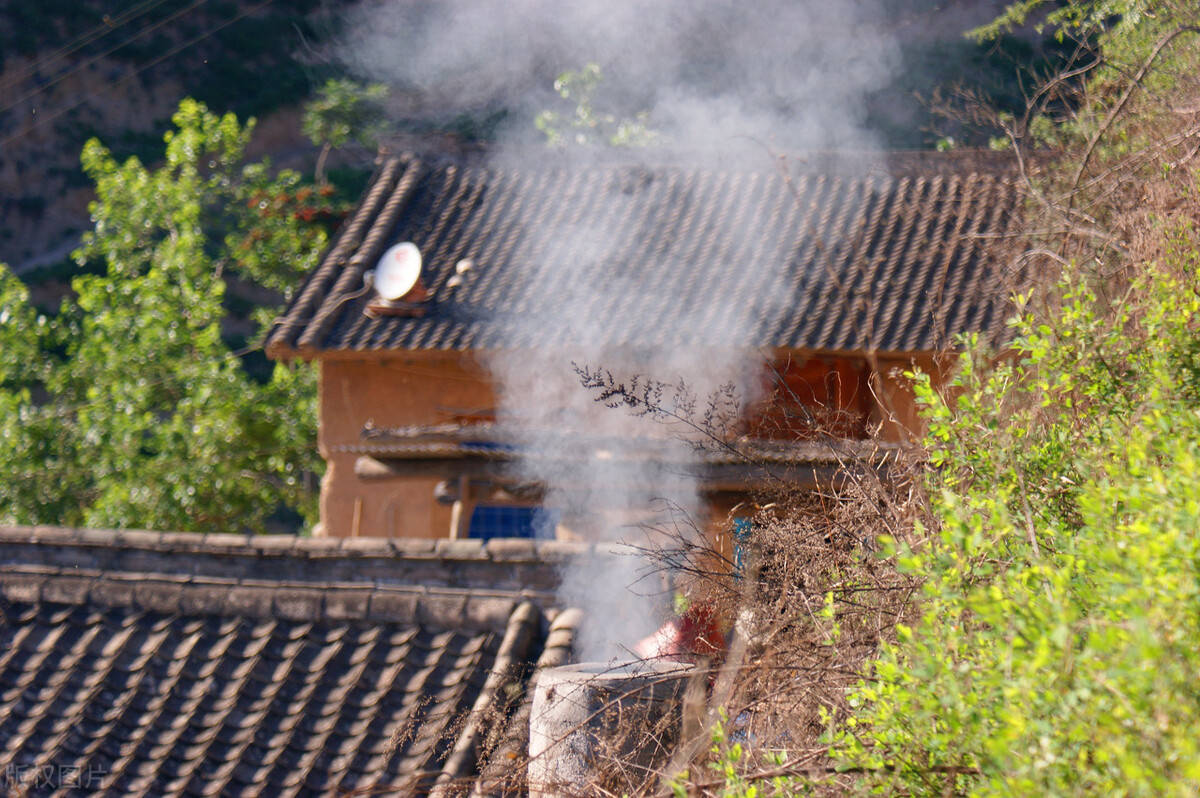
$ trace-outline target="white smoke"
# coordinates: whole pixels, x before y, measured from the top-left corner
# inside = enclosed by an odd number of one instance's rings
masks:
[[[654,0],[438,0],[375,0],[355,9],[341,51],[355,70],[395,86],[446,117],[500,107],[513,110],[506,133],[510,143],[540,140],[532,124],[533,115],[556,101],[550,85],[557,74],[594,62],[603,69],[605,97],[629,110],[649,109],[653,127],[665,135],[676,152],[730,151],[759,142],[790,150],[872,150],[878,142],[863,126],[865,95],[886,85],[899,66],[898,48],[888,32],[893,23],[878,0]]]
[[[776,169],[771,151],[857,151],[852,163],[839,162],[839,169],[872,168],[877,139],[863,127],[865,95],[885,85],[899,63],[880,0],[656,0],[650,3],[633,0],[440,0],[383,0],[362,5],[354,14],[343,50],[353,68],[447,118],[502,108],[512,111],[490,158],[505,168],[537,168],[548,158],[547,147],[532,122],[537,112],[560,103],[550,88],[555,74],[596,62],[604,72],[603,97],[620,115],[648,111],[648,125],[661,136],[662,149],[624,153],[631,163],[671,161],[684,167]],[[562,528],[592,539],[639,540],[638,522],[654,522],[644,510],[660,500],[702,522],[702,503],[689,445],[646,418],[599,406],[580,385],[572,361],[674,383],[682,378],[700,396],[730,381],[749,397],[759,380],[761,357],[750,348],[760,324],[787,312],[779,263],[691,263],[692,241],[675,241],[658,252],[658,261],[622,272],[612,269],[624,244],[602,226],[577,219],[526,232],[542,248],[544,271],[531,281],[521,311],[495,320],[506,342],[486,358],[498,385],[500,421],[526,457],[517,465],[520,477],[546,485],[546,506],[558,510]],[[592,630],[579,654],[585,660],[619,656],[653,625],[643,591],[629,589],[633,574],[596,573],[587,568],[564,573],[563,600],[586,608]],[[753,300],[735,304],[722,296],[688,297],[688,311],[665,319],[655,309],[685,298],[656,296],[644,278],[659,269],[730,269],[729,279],[751,286]],[[646,212],[646,198],[615,190],[606,219]],[[564,169],[615,156],[581,149],[559,154]],[[751,219],[740,235],[762,236]],[[595,314],[598,304],[614,312]]]

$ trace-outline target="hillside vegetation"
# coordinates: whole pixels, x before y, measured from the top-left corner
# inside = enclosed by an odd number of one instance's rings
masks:
[[[1200,704],[1194,682],[1200,667],[1200,317],[1200,161],[1200,13],[1191,2],[1074,2],[1044,18],[1066,38],[1097,42],[1100,57],[1080,52],[1087,83],[1048,85],[1045,106],[1009,124],[1019,147],[1051,146],[1061,152],[1046,178],[1032,184],[1027,261],[1037,276],[1012,323],[1013,339],[1001,356],[971,340],[948,397],[923,389],[930,429],[928,490],[933,522],[894,544],[896,566],[922,582],[910,623],[900,623],[863,683],[850,693],[850,713],[834,741],[839,762],[873,773],[866,783],[886,793],[1001,795],[1195,795],[1200,789]],[[992,32],[1041,4],[1021,3]]]
[[[890,486],[855,476],[811,506],[783,493],[760,512],[753,546],[762,570],[755,585],[710,579],[740,623],[708,704],[706,733],[658,777],[678,795],[1069,795],[1188,796],[1200,793],[1200,611],[1200,84],[1200,12],[1193,3],[1157,0],[1049,3],[1027,0],[978,33],[986,39],[1016,24],[1041,24],[1076,50],[1064,73],[1032,94],[1028,112],[1012,114],[977,108],[1004,129],[1029,187],[1026,220],[1012,265],[1024,278],[1006,339],[966,338],[949,390],[935,391],[926,376],[913,374],[929,430],[907,480],[894,470]]]

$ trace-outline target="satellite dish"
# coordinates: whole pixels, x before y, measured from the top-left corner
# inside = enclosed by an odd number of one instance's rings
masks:
[[[408,294],[416,285],[421,274],[422,258],[417,246],[410,242],[403,242],[388,249],[380,259],[375,270],[374,285],[379,295],[385,300],[396,301]]]

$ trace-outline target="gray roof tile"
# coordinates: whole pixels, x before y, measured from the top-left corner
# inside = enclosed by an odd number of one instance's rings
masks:
[[[267,339],[273,356],[320,356],[323,352],[542,346],[548,342],[736,344],[824,351],[930,351],[944,348],[956,332],[996,330],[1002,320],[1007,286],[1003,243],[1010,234],[1021,197],[1014,176],[984,161],[926,156],[917,168],[869,175],[703,170],[603,164],[584,168],[553,165],[521,172],[402,158],[384,162],[355,214]],[[363,277],[390,243],[412,240],[424,254],[423,284],[433,293],[423,317],[368,316],[365,312],[374,292],[363,290]],[[463,258],[475,263],[460,289],[447,286]]]
[[[430,578],[422,584],[385,583],[369,575],[356,582],[329,582],[340,564],[296,546],[257,548],[253,538],[188,535],[137,535],[81,530],[0,527],[0,758],[0,775],[6,794],[280,795],[423,794],[440,778],[471,778],[481,765],[461,735],[466,718],[479,736],[481,690],[506,695],[511,685],[523,690],[543,648],[542,612],[519,589],[457,590],[440,584],[437,561],[420,561]],[[490,568],[490,552],[482,548],[471,556],[470,567]],[[63,564],[85,552],[93,554],[89,568]],[[362,561],[363,546],[339,555],[357,567]],[[385,548],[394,570],[404,565],[404,553]],[[524,567],[557,570],[557,563],[534,563],[531,549]],[[441,549],[441,561],[456,553]]]

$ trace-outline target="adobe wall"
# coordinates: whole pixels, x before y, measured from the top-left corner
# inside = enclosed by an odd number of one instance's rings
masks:
[[[416,351],[405,355],[364,359],[325,359],[321,361],[319,450],[328,464],[321,493],[322,535],[336,537],[441,538],[450,536],[451,507],[434,501],[434,490],[441,477],[365,480],[354,474],[358,454],[339,449],[361,443],[361,432],[368,421],[379,427],[448,423],[459,417],[486,413],[495,407],[495,397],[488,375],[468,354]],[[901,373],[916,366],[932,373],[937,384],[946,370],[930,356],[878,358],[871,382],[876,402],[869,421],[880,426],[884,440],[903,441],[919,433],[920,424],[912,391],[905,386]],[[714,497],[711,520],[720,525],[738,497]]]
[[[487,375],[468,355],[437,352],[364,360],[325,359],[320,362],[320,430],[317,445],[328,466],[321,490],[322,534],[338,537],[362,536],[432,538],[447,537],[450,524],[450,507],[435,502],[432,495],[439,478],[375,481],[363,481],[354,474],[356,454],[337,451],[339,447],[360,444],[362,430],[369,421],[380,427],[445,423],[460,415],[493,409],[495,402]]]
[[[952,356],[937,357],[929,354],[909,357],[879,357],[875,365],[878,371],[872,376],[876,407],[871,420],[880,427],[880,435],[886,441],[901,442],[919,439],[923,433],[923,426],[917,408],[915,397],[902,373],[916,369],[929,374],[935,388],[943,385],[952,363]]]

